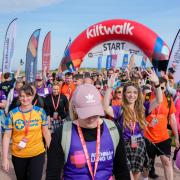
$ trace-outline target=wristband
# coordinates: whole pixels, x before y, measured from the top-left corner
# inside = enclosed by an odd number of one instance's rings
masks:
[[[160,83],[157,84],[159,85],[155,85],[155,88],[159,88],[160,87]]]

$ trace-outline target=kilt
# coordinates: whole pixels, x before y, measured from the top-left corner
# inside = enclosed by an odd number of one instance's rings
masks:
[[[144,168],[147,169],[148,169],[150,168],[150,164],[149,159],[147,154],[145,141],[143,137],[138,137],[137,139],[138,147],[136,148],[132,148],[131,145],[131,141],[129,140],[125,141],[125,147],[127,159],[127,164],[130,171],[135,172],[142,172]]]

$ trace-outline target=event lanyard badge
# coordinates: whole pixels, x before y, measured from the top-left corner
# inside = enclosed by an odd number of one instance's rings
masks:
[[[31,114],[32,110],[30,113],[29,119],[27,124],[26,121],[23,111],[22,114],[22,116],[24,121],[25,127],[25,135],[19,143],[18,146],[19,149],[24,149],[26,146],[28,141],[27,136],[27,135],[29,131],[31,116]]]
[[[52,95],[51,96],[53,105],[55,112],[53,114],[53,120],[58,120],[58,114],[57,109],[59,105],[60,101],[60,95],[59,93],[57,104],[55,105],[54,99]]]
[[[131,139],[131,148],[137,148],[138,146],[137,138],[134,134],[135,129],[136,125],[136,122],[132,123],[131,121],[130,126],[130,128],[132,132]]]
[[[95,161],[94,172],[93,174],[92,166],[90,160],[90,159],[87,148],[86,143],[84,139],[84,137],[80,126],[78,120],[77,122],[77,126],[78,132],[80,139],[82,145],[86,160],[88,168],[92,178],[92,180],[96,179],[95,178],[96,173],[98,165],[100,153],[100,124],[98,120],[97,124],[97,134],[96,149],[96,156]]]

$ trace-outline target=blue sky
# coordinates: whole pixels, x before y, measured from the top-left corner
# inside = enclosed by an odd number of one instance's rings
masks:
[[[7,0],[5,1],[0,1],[0,65],[2,61],[4,38],[6,31],[6,29],[11,20],[16,17],[18,18],[17,27],[17,35],[14,56],[13,68],[14,70],[22,57],[25,61],[27,44],[30,36],[35,29],[41,28],[38,56],[38,68],[41,68],[41,54],[43,40],[47,32],[51,30],[52,34],[52,43],[51,69],[57,68],[62,57],[64,49],[70,37],[74,39],[85,29],[95,23],[105,20],[118,18],[134,20],[147,26],[155,32],[171,47],[177,32],[180,27],[180,0],[174,0],[170,1],[166,0],[153,0],[149,1],[141,0],[99,0],[31,0]]]

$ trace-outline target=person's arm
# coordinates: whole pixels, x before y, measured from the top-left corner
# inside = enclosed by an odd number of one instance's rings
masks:
[[[22,66],[21,63],[18,67],[18,68],[15,74],[14,78],[17,80],[18,76],[19,77]]]
[[[155,97],[156,95],[155,99],[150,103],[149,113],[150,112],[154,109],[160,104],[162,103],[163,99],[163,94],[159,83],[159,79],[155,72],[156,71],[154,71],[150,69],[149,72],[147,70],[146,72],[148,75],[149,80],[154,83],[155,87]]]
[[[176,94],[176,89],[175,89],[171,87],[170,86],[169,81],[167,81],[167,83],[166,87],[168,92],[174,97]]]
[[[124,142],[122,132],[122,131],[117,125],[120,136],[120,138],[119,143],[117,147],[115,156],[113,164],[113,173],[115,177],[116,180],[130,180],[130,173],[127,165],[127,161]]]
[[[175,141],[176,147],[178,150],[179,146],[179,138],[177,125],[176,118],[174,113],[173,113],[169,115],[170,124],[174,135],[175,137]]]
[[[2,166],[4,170],[8,172],[9,170],[9,162],[8,155],[9,145],[12,133],[12,130],[6,130],[3,137],[2,144]]]
[[[69,103],[67,97],[63,95],[64,103],[64,109],[67,117],[69,114]]]
[[[49,130],[48,129],[48,119],[44,110],[44,109],[41,108],[41,111],[42,115],[41,113],[42,123],[42,132],[43,136],[45,139],[45,140],[47,147],[49,147],[51,140],[51,135]]]
[[[48,124],[47,126],[42,126],[42,130],[43,136],[45,140],[47,148],[48,147],[49,148],[51,140],[51,134],[48,128]]]
[[[64,155],[63,150],[61,145],[62,131],[62,127],[58,129],[57,130],[56,132],[52,134],[52,139],[50,145],[50,146],[47,152],[47,163],[46,176],[46,180],[59,180],[64,166]]]
[[[104,110],[106,113],[108,115],[114,118],[114,115],[112,107],[110,105],[110,101],[111,97],[112,89],[114,86],[116,77],[112,75],[110,79],[108,79],[108,88],[105,93],[103,101],[103,106]]]

